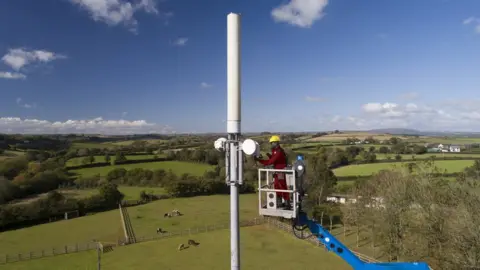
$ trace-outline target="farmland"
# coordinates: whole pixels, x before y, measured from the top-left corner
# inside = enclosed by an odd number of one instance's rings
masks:
[[[229,230],[222,230],[185,237],[179,237],[150,242],[146,242],[119,248],[102,256],[102,269],[195,269],[204,270],[229,268],[230,262],[230,252],[229,248],[230,236]],[[242,268],[249,269],[313,269],[323,265],[328,265],[328,269],[335,270],[346,270],[351,268],[337,256],[315,247],[311,244],[297,239],[283,232],[263,226],[241,228],[241,246]],[[87,269],[96,270],[96,252],[84,252],[75,254],[52,257],[31,261],[8,264],[1,268],[6,270],[75,269],[82,270]],[[201,244],[197,247],[192,247],[180,252],[176,249],[179,243],[186,243],[188,239],[193,239]]]
[[[171,170],[175,173],[179,175],[186,173],[193,175],[200,176],[204,174],[207,171],[214,167],[206,165],[205,164],[175,161],[160,161],[158,162],[140,163],[135,164],[117,165],[100,167],[79,169],[71,171],[78,175],[85,177],[97,175],[106,176],[108,173],[110,171],[117,168],[123,168],[127,170],[138,168],[153,170],[163,169],[164,170]]]
[[[153,159],[156,157],[163,157],[163,155],[128,155],[126,156],[127,160],[142,160]],[[77,166],[82,164],[82,159],[81,157],[77,157],[69,160],[67,162],[66,166]],[[92,156],[94,157],[94,161],[91,163],[97,163],[106,162],[105,160],[105,156]]]
[[[399,162],[395,163],[385,163],[363,164],[359,164],[351,165],[335,169],[334,172],[336,176],[367,176],[376,173],[381,170],[387,170],[396,167],[398,168],[408,163],[405,162]],[[447,161],[441,160],[435,162],[435,166],[442,170],[445,170],[449,173],[459,172],[469,166],[473,164],[473,160],[449,160]]]

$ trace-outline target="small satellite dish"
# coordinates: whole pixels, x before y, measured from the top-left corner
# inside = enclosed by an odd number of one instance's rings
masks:
[[[251,139],[246,139],[242,144],[242,148],[244,153],[249,156],[259,156],[260,152],[260,145],[255,141]]]

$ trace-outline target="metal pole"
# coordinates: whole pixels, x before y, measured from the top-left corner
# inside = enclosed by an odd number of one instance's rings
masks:
[[[241,118],[241,86],[240,39],[240,14],[229,13],[227,17],[227,109],[227,127],[228,139],[236,142],[229,142],[229,148],[230,154],[229,159],[230,199],[230,209],[231,215],[230,219],[231,241],[231,270],[240,270],[240,255],[239,240],[240,236],[239,229],[239,185],[242,181],[238,178],[243,174],[238,172],[242,167],[238,165],[240,161],[238,151],[242,151],[239,147],[239,142],[241,130],[240,126]]]
[[[101,255],[100,246],[98,242],[97,243],[97,270],[101,270]]]

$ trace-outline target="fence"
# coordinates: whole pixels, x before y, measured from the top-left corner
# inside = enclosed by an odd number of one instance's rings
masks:
[[[78,243],[71,245],[67,245],[59,247],[45,249],[40,251],[33,251],[24,253],[14,254],[0,255],[0,265],[10,263],[29,260],[74,253],[85,251],[93,250],[97,249],[97,245],[103,246],[104,252],[107,246],[110,252],[115,247],[122,245],[122,243],[102,242],[92,242],[86,243]],[[191,228],[182,230],[168,232],[166,233],[140,237],[136,237],[136,243],[170,238],[175,237],[191,235],[227,229],[230,229],[230,222],[224,223],[201,226]],[[249,221],[240,221],[240,227],[248,227],[263,224],[264,222],[263,218],[256,218]]]

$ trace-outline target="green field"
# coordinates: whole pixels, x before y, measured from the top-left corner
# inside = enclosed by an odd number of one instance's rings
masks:
[[[226,195],[214,195],[210,196],[202,196],[187,198],[179,198],[157,201],[147,204],[135,207],[128,208],[130,218],[137,237],[146,236],[151,236],[156,234],[156,229],[159,227],[167,231],[187,229],[197,227],[203,227],[206,225],[212,225],[220,223],[228,223],[230,218],[230,207],[229,203],[230,197]],[[251,220],[258,216],[258,194],[246,194],[240,196],[240,220]],[[184,215],[167,219],[163,217],[164,213],[171,211],[175,209],[179,210]]]
[[[49,223],[21,229],[10,231],[0,233],[0,254],[6,254],[27,253],[31,251],[40,251],[44,249],[61,248],[67,245],[74,245],[78,243],[84,244],[90,242],[94,239],[105,241],[117,241],[118,237],[122,235],[119,210],[112,210],[110,211],[73,219]]]
[[[449,158],[465,158],[480,159],[480,154],[464,153],[424,153],[426,154],[417,155],[411,155],[407,154],[401,155],[403,160],[404,159],[408,159],[408,160],[412,159],[412,156],[416,159],[426,159],[435,156],[437,160],[438,159]],[[395,159],[396,154],[382,154],[376,153],[376,155],[377,159],[382,160],[387,159],[389,156],[392,160]]]
[[[0,154],[0,161],[4,160],[5,159],[19,156],[24,154],[24,152],[18,151],[6,150],[4,153]]]
[[[90,148],[94,149],[96,148],[100,149],[107,148],[107,149],[116,147],[116,146],[110,143],[103,143],[85,142],[75,142],[74,144],[73,142],[71,148],[75,149]]]
[[[28,228],[0,233],[0,254],[7,254],[26,253],[30,251],[39,251],[43,249],[60,248],[66,245],[73,245],[78,242],[82,244],[95,239],[106,241],[116,241],[121,229],[120,217],[118,209],[106,212],[69,220],[44,224]],[[229,195],[213,195],[188,198],[182,198],[161,200],[147,204],[128,208],[130,218],[137,237],[156,235],[156,228],[160,227],[167,231],[175,231],[195,227],[229,222]],[[257,194],[252,194],[240,195],[240,220],[251,220],[258,215]],[[163,218],[163,214],[177,208],[184,216],[170,218]],[[121,187],[121,191],[130,191],[132,197],[137,196],[143,188],[139,187]],[[88,190],[92,195],[95,190]],[[152,189],[157,192],[161,189]]]
[[[102,269],[109,270],[152,269],[184,269],[211,270],[230,269],[230,234],[229,230],[217,231],[182,237],[178,237],[143,243],[117,248],[111,252],[102,255]],[[288,234],[263,226],[241,228],[240,240],[241,246],[241,269],[315,269],[344,270],[351,269],[351,267],[334,254],[325,252],[324,249],[316,247],[305,241],[299,240]],[[13,263],[0,266],[6,270],[34,270],[47,269],[96,270],[96,255],[95,251],[90,251],[29,261]],[[177,250],[179,243],[187,243],[188,239],[193,239],[201,245],[195,247],[191,247],[182,251]]]
[[[372,174],[376,173],[381,170],[391,169],[395,167],[400,167],[409,162],[397,162],[395,163],[377,163],[365,164],[351,165],[338,168],[333,170],[336,176],[368,176]],[[467,167],[473,165],[473,160],[440,160],[435,162],[435,166],[442,170],[446,169],[448,173],[461,172]]]
[[[135,160],[152,159],[156,156],[154,155],[128,155],[126,156],[127,160]],[[77,157],[69,160],[67,162],[66,166],[75,166],[82,165],[82,159],[85,157]],[[98,163],[107,162],[105,161],[105,157],[104,155],[102,156],[94,156],[95,160],[93,163]],[[157,155],[157,157],[164,157],[164,155]],[[113,156],[111,156],[111,160],[113,160],[116,158]]]
[[[160,161],[158,162],[154,162],[131,164],[109,166],[72,170],[70,171],[85,177],[92,176],[99,174],[101,176],[105,176],[112,170],[116,168],[123,168],[128,170],[136,168],[140,168],[152,170],[162,169],[167,170],[171,169],[174,173],[179,174],[188,173],[192,175],[201,176],[207,171],[212,169],[215,167],[204,164],[197,163],[174,161]]]

